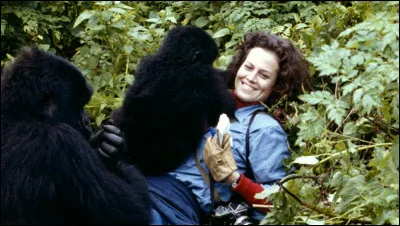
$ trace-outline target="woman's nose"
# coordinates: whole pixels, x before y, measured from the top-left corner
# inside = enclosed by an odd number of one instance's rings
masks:
[[[246,79],[252,82],[256,82],[255,81],[257,75],[257,71],[255,70],[250,72],[249,72],[247,76],[246,75]]]

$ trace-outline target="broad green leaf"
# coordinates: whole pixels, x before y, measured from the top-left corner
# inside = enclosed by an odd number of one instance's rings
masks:
[[[362,96],[363,92],[363,88],[358,88],[353,94],[353,103],[356,104],[359,102]]]
[[[126,12],[126,10],[119,8],[114,7],[109,9],[109,10],[113,12],[121,14],[125,14]]]
[[[166,20],[170,21],[175,24],[177,23],[177,21],[175,17],[174,16],[170,16],[166,18]]]
[[[123,20],[119,20],[119,21],[113,23],[109,26],[116,28],[121,29],[125,28],[125,24]]]
[[[325,225],[325,221],[323,220],[315,220],[308,218],[310,217],[301,216],[301,219],[308,225]]]
[[[318,104],[320,103],[325,104],[329,104],[333,102],[334,100],[333,95],[327,91],[314,91],[309,94],[305,94],[298,97],[302,100],[312,105]]]
[[[1,36],[3,36],[5,32],[7,25],[7,21],[3,19],[1,19]]]
[[[114,2],[110,1],[98,1],[93,4],[104,6],[110,5]]]
[[[103,11],[102,14],[102,18],[104,21],[108,21],[112,18],[113,14],[113,13],[107,10],[105,11]]]
[[[354,122],[349,122],[344,126],[343,133],[343,134],[348,135],[350,135],[356,132],[357,130],[357,128]]]
[[[115,8],[116,7],[124,9],[132,10],[133,8],[122,3],[117,3],[119,4],[115,4]]]
[[[159,24],[162,23],[162,20],[159,18],[150,18],[145,21],[147,22]]]
[[[130,74],[126,74],[125,77],[125,82],[129,84],[132,84],[134,80],[134,76]]]
[[[319,186],[313,186],[312,184],[306,183],[302,186],[301,186],[300,190],[298,193],[302,200],[306,202],[306,203],[310,203],[314,202],[318,199],[318,195],[320,192]]]
[[[230,29],[228,28],[224,28],[219,30],[211,37],[215,38],[219,38],[227,35],[231,33]]]
[[[79,15],[74,24],[73,28],[77,27],[77,26],[85,20],[90,18],[96,14],[96,11],[89,11],[87,10],[85,11]]]
[[[344,141],[342,141],[338,142],[335,146],[336,150],[341,151],[345,150],[346,149],[347,149],[346,145]]]
[[[362,101],[361,102],[364,109],[367,113],[369,113],[371,112],[373,107],[378,107],[379,105],[378,101],[377,103],[377,98],[372,96],[368,93],[362,97]]]
[[[298,23],[300,24],[296,24],[293,28],[293,29],[298,30],[303,28],[308,27],[308,25],[303,23]]]
[[[93,31],[97,32],[100,31],[104,30],[106,28],[105,25],[99,24],[101,25],[98,25],[90,27],[90,30]]]
[[[314,156],[299,156],[301,157],[297,157],[291,164],[295,163],[307,165],[314,165],[318,163],[320,161]]]
[[[90,55],[95,55],[95,56],[101,53],[102,51],[102,49],[100,45],[96,43],[93,43],[90,47],[89,51]],[[97,65],[97,61],[93,64]]]
[[[347,110],[349,106],[346,102],[339,100],[337,100],[332,103],[327,105],[328,114],[328,118],[331,120],[333,120],[339,126],[347,113]]]
[[[380,211],[377,215],[376,219],[373,220],[372,224],[377,225],[381,225],[387,223],[399,223],[399,211],[397,210],[389,210],[385,211]]]
[[[196,26],[201,28],[207,25],[209,22],[208,18],[204,16],[197,18],[195,22],[195,24]]]
[[[133,46],[129,44],[125,44],[123,47],[125,52],[128,54],[130,54],[132,52],[133,48]]]
[[[50,47],[50,45],[46,44],[39,44],[39,48],[44,49],[42,50],[48,51]]]
[[[255,195],[255,198],[260,199],[264,199],[270,197],[271,194],[274,194],[280,191],[280,186],[276,184],[273,184],[272,186],[265,188],[262,192]]]
[[[232,40],[226,43],[225,44],[225,48],[227,49],[231,47],[236,45],[237,43],[237,41],[236,40]]]

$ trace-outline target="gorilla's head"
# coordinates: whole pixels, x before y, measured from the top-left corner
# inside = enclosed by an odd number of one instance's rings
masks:
[[[40,120],[53,120],[66,123],[78,129],[81,127],[79,125],[82,120],[83,108],[85,104],[89,101],[93,91],[91,87],[78,69],[68,61],[53,54],[48,53],[35,47],[23,49],[13,62],[9,63],[2,71],[1,76],[1,114],[13,118],[24,118],[28,117]]]
[[[157,53],[159,55],[168,56],[176,58],[180,60],[199,62],[210,64],[217,58],[218,54],[218,49],[217,45],[210,35],[202,29],[194,26],[176,26],[168,32],[159,49]],[[174,47],[178,46],[181,48],[171,48],[172,45]]]

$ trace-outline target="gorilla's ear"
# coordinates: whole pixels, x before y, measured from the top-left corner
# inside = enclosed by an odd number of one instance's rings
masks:
[[[203,55],[201,51],[197,51],[194,53],[193,60],[196,61],[200,61],[202,59],[202,55]]]

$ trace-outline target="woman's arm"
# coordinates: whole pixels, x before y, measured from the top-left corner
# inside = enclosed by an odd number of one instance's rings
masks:
[[[236,186],[231,186],[232,190],[239,194],[250,204],[265,204],[266,200],[263,200],[254,198],[255,194],[262,192],[266,186],[271,185],[286,175],[285,168],[282,163],[283,158],[288,158],[290,154],[288,147],[286,134],[280,126],[273,126],[255,130],[251,133],[250,140],[250,153],[248,157],[254,176],[256,183],[242,174],[239,179],[239,173],[236,172],[231,174],[225,181],[228,185],[232,185],[233,182],[238,179]],[[268,209],[263,209],[261,210],[265,211]]]

